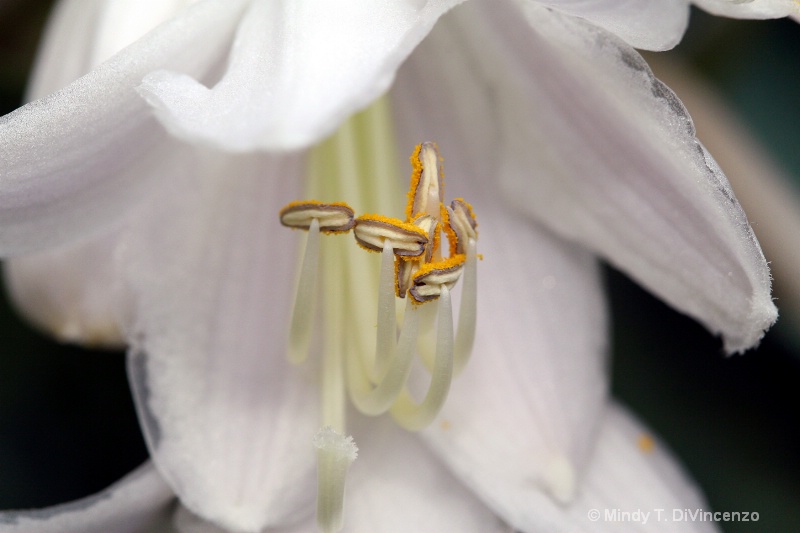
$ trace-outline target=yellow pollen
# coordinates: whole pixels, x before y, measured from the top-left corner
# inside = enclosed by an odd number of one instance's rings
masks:
[[[412,219],[413,206],[417,190],[423,170],[423,166],[419,156],[423,144],[418,144],[415,148],[410,158],[410,160],[412,167],[412,174],[410,180],[410,185],[408,195],[408,201],[406,209],[406,217],[408,221]]]
[[[647,454],[652,453],[655,448],[655,442],[654,438],[650,435],[646,433],[642,433],[639,437],[637,443],[638,446],[641,451]]]
[[[460,265],[464,263],[466,258],[465,254],[458,254],[451,257],[435,262],[428,263],[421,265],[420,269],[415,273],[414,278],[418,278],[435,270],[446,270]]]

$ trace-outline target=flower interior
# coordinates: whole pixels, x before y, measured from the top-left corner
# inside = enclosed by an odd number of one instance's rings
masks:
[[[292,201],[279,212],[282,225],[307,232],[300,266],[286,358],[293,364],[303,364],[312,348],[319,295],[323,295],[322,310],[321,376],[322,428],[314,439],[318,457],[318,525],[326,533],[342,529],[345,475],[358,450],[351,437],[346,437],[346,395],[359,412],[373,417],[389,412],[397,424],[410,431],[422,430],[435,419],[446,399],[453,377],[464,368],[472,351],[476,319],[477,221],[471,205],[459,198],[445,205],[442,163],[436,144],[428,142],[418,145],[411,156],[412,172],[404,220],[393,216],[402,203],[393,166],[394,157],[388,106],[385,98],[351,120],[312,153],[309,170],[309,195],[323,200]],[[407,387],[416,353],[431,376],[428,390],[418,402]],[[454,333],[451,291],[463,276],[463,285],[458,327]],[[356,211],[341,199],[378,214],[355,215]],[[442,250],[442,231],[449,244],[446,258]],[[380,254],[380,267],[368,256]],[[355,243],[346,235],[352,232]]]

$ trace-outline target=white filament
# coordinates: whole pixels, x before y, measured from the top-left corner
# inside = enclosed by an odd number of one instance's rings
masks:
[[[454,358],[454,375],[459,375],[469,360],[473,348],[475,335],[477,314],[477,262],[476,243],[474,239],[469,239],[466,248],[466,258],[461,281],[462,285],[461,301],[459,309],[458,327],[455,339]]]
[[[453,375],[453,363],[454,346],[452,308],[449,290],[446,285],[442,285],[438,309],[436,352],[429,388],[421,403],[417,404],[405,388],[390,411],[397,423],[401,426],[411,431],[419,431],[431,423],[441,409],[449,391]]]
[[[288,342],[287,359],[294,364],[301,364],[307,359],[311,337],[311,332],[316,303],[316,297],[318,290],[317,278],[319,259],[320,237],[319,222],[315,217],[312,221],[307,234],[305,248],[298,278],[296,294],[293,308]]]

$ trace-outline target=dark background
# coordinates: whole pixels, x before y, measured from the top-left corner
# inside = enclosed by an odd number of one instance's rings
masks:
[[[800,424],[800,336],[785,319],[767,334],[760,348],[743,356],[723,357],[719,341],[690,319],[678,314],[616,272],[607,271],[614,319],[613,391],[668,442],[706,492],[713,510],[759,512],[757,523],[720,523],[726,532],[800,532],[800,452],[795,435]],[[75,499],[105,488],[147,458],[128,390],[122,353],[90,351],[56,344],[18,319],[4,298],[0,299],[1,354],[0,359],[0,508],[39,507]],[[695,10],[689,33],[676,51],[711,80],[794,178],[800,181],[800,25],[791,21],[744,22],[711,17]],[[0,115],[20,106],[21,96],[50,0],[0,0]]]

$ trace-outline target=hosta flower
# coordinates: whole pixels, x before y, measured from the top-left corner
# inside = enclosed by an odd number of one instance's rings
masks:
[[[38,515],[5,515],[4,531],[61,530],[148,530],[148,521],[171,512],[166,506],[174,492],[181,502],[175,521],[184,532],[218,527],[236,531],[308,531],[313,520],[316,468],[312,441],[331,402],[320,405],[319,381],[342,385],[344,368],[326,355],[298,368],[285,362],[297,235],[279,226],[278,212],[292,200],[347,201],[360,213],[402,207],[395,149],[405,153],[421,140],[435,139],[446,159],[448,196],[469,198],[480,219],[479,307],[472,361],[455,381],[439,417],[416,437],[385,420],[352,415],[347,427],[361,448],[348,480],[345,526],[358,530],[489,531],[510,526],[521,531],[618,530],[618,524],[590,521],[590,508],[701,506],[699,497],[653,438],[607,397],[605,309],[596,256],[604,258],[723,338],[728,353],[752,347],[775,319],[766,263],[727,181],[700,143],[680,102],[650,71],[633,47],[664,49],[678,41],[686,24],[687,2],[464,2],[452,0],[329,3],[312,1],[222,0],[88,4],[77,0],[61,3],[34,82],[33,103],[1,119],[0,242],[5,255],[37,252],[11,261],[6,277],[23,312],[64,339],[104,343],[128,340],[131,382],[153,462],[95,500]],[[324,355],[374,339],[377,272],[355,265],[334,245],[321,266],[322,332],[310,352]],[[381,106],[353,120],[306,163],[302,150],[318,142],[389,88],[396,129]],[[785,16],[795,2],[760,2],[760,15]],[[704,2],[749,16],[748,4]],[[163,19],[168,20],[127,47],[120,49]]]

